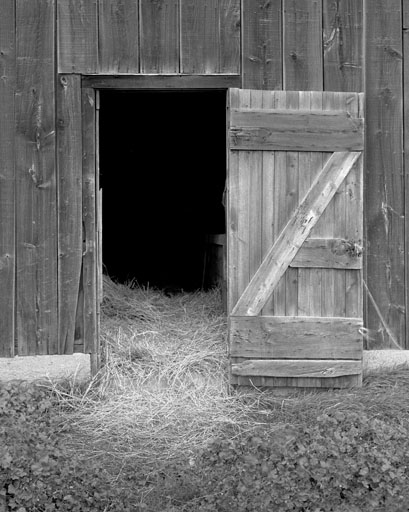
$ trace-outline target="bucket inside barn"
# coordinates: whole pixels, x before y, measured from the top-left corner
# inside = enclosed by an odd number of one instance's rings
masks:
[[[226,90],[199,91],[145,91],[101,91],[99,125],[100,183],[103,193],[103,264],[105,273],[119,282],[133,280],[143,286],[189,291],[221,284],[223,279],[222,265],[223,255],[220,245],[225,229],[225,216],[223,197],[226,175]]]

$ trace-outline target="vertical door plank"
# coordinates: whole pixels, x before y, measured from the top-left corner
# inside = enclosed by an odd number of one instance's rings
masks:
[[[174,73],[179,72],[179,4],[178,0],[140,0],[140,65],[141,73]]]
[[[275,223],[274,219],[275,205],[274,201],[275,179],[275,152],[271,151],[262,151],[262,228],[262,258],[264,258],[273,245],[275,238]],[[271,109],[276,107],[276,93],[271,91],[263,91],[263,98],[262,107],[265,109]],[[262,315],[274,315],[274,299],[272,295],[268,300],[262,311]]]
[[[218,17],[219,31],[219,60],[218,73],[229,73],[240,74],[241,47],[240,26],[241,18],[240,0],[219,0],[219,13]]]
[[[361,247],[363,244],[363,224],[362,220],[363,216],[363,158],[361,157],[350,172],[345,181],[346,221],[346,227],[345,238]],[[355,317],[362,318],[363,314],[362,307],[362,275],[361,270],[346,270],[346,305],[345,312],[347,317]],[[354,117],[364,117],[364,108],[362,95],[351,96],[348,102],[348,109]]]
[[[290,219],[299,203],[298,185],[299,181],[299,152],[286,152],[286,165],[287,169],[286,176],[286,200],[287,220]],[[294,268],[288,268],[285,274],[285,316],[296,316],[298,313],[298,270]],[[298,92],[288,91],[286,97],[286,108],[292,110],[299,110],[300,95]]]
[[[365,201],[367,250],[366,255],[367,285],[380,312],[397,342],[403,346],[405,335],[405,293],[403,276],[405,272],[404,221],[405,204],[402,148],[403,150],[402,81],[402,2],[398,0],[374,0],[366,4],[366,108],[366,119],[365,142],[366,152]],[[370,348],[383,347],[381,348],[395,347],[373,304],[367,301],[367,325],[373,333],[373,341]],[[380,136],[379,127],[383,128]]]
[[[98,348],[97,337],[97,258],[96,237],[97,229],[96,206],[96,120],[95,90],[84,88],[82,92],[82,118],[83,172],[82,180],[83,196],[82,204],[83,232],[83,271],[82,275],[84,296],[83,317],[84,330],[83,335],[84,353],[96,353]]]
[[[0,234],[0,287],[1,291],[0,298],[0,357],[10,357],[14,355],[15,273],[15,199],[14,184],[15,180],[14,169],[14,100],[16,80],[15,57],[15,15],[14,0],[7,0],[2,3],[2,10],[0,18],[0,85]]]
[[[332,0],[323,0],[323,37],[324,67],[324,89],[328,91],[363,91],[363,0],[344,0],[336,2]]]
[[[69,354],[73,352],[75,341],[83,331],[80,324],[76,333],[77,319],[77,313],[81,313],[80,308],[84,305],[79,303],[82,263],[83,241],[82,214],[82,141],[81,110],[81,92],[80,75],[60,75],[57,85],[57,104],[58,126],[57,142],[58,150],[58,246],[59,260],[58,279],[59,315],[59,350],[61,354]]]
[[[243,87],[261,89],[281,89],[283,84],[282,71],[282,25],[281,0],[273,0],[269,2],[262,0],[243,0],[243,18],[242,23],[243,27],[242,64]]]
[[[98,33],[97,0],[57,0],[58,4],[57,21],[58,19],[58,69],[59,73],[86,73],[84,74],[96,73],[98,69]]]
[[[238,244],[238,209],[237,209],[239,189],[239,175],[238,171],[239,163],[239,151],[230,151],[229,144],[229,138],[227,135],[228,174],[227,175],[227,250],[227,273],[228,311],[229,315],[238,300],[238,268],[237,264]],[[229,126],[229,114],[231,109],[239,107],[239,89],[231,89],[228,93],[227,123]]]
[[[310,269],[300,268],[298,271],[298,314],[302,316],[309,316],[310,314],[309,306],[311,302],[310,295]],[[311,167],[311,152],[300,152],[299,157],[299,201],[301,201],[309,189],[312,181],[314,177],[312,175],[313,170]],[[305,110],[310,110],[311,106],[311,96],[310,92],[300,92],[299,108]]]
[[[16,48],[17,78],[15,112],[16,120],[15,159],[16,175],[17,268],[17,300],[16,307],[18,355],[57,354],[57,238],[56,199],[55,148],[54,83],[54,0],[16,0]]]
[[[284,73],[283,88],[287,90],[322,90],[323,86],[322,47],[322,5],[320,0],[283,0],[285,29],[284,34]]]
[[[287,153],[284,151],[275,151],[275,178],[274,201],[274,241],[276,240],[288,220],[287,216],[286,203],[287,199],[286,194],[286,179]],[[272,295],[275,315],[285,315],[285,302],[286,280],[284,275],[280,280]],[[285,109],[286,105],[286,93],[282,94],[278,94],[276,98],[276,108],[281,109]]]
[[[336,285],[336,279],[343,279],[344,271],[337,272],[333,269],[322,269],[321,274],[321,281],[322,285],[321,296],[321,315],[324,317],[342,316],[335,309],[335,302],[341,300],[344,304],[345,288],[343,285],[340,290]],[[321,219],[318,222],[313,231],[313,236],[318,236],[320,232],[323,237],[331,238],[335,237],[336,231],[339,235],[339,228],[336,227],[340,221],[342,226],[345,210],[338,211],[338,207],[340,203],[339,198],[344,198],[343,192],[345,189],[344,184],[341,184],[333,199],[329,204]],[[325,92],[323,95],[323,110],[340,110],[341,106],[338,100],[339,96],[332,92]]]
[[[321,310],[322,302],[321,298],[322,290],[322,270],[317,268],[313,268],[309,270],[310,294],[309,314],[312,316],[321,316]],[[311,169],[322,169],[324,164],[323,154],[319,152],[314,152],[310,154],[310,161]],[[310,106],[311,110],[322,110],[322,92],[312,92],[311,95]],[[318,233],[323,233],[324,236],[327,232],[327,228],[326,225],[329,219],[325,215],[325,210],[314,229],[318,229]],[[323,228],[322,230],[319,225],[320,221]],[[311,177],[311,183],[314,178],[315,177]],[[326,161],[330,155],[327,155]]]
[[[261,263],[262,259],[262,168],[262,162],[263,156],[261,151],[253,151],[249,153],[249,167],[247,172],[249,172],[249,251],[249,280],[254,275]],[[250,94],[250,108],[262,108],[263,99],[260,91],[252,90]]]
[[[405,269],[405,286],[406,326],[405,349],[409,349],[409,321],[407,313],[409,310],[409,200],[406,198],[409,198],[409,58],[407,57],[409,54],[409,6],[407,2],[402,2],[403,10],[402,14],[403,20],[403,54],[407,56],[404,60],[403,79],[404,88],[403,92],[404,96],[404,111],[403,115],[404,129],[404,158],[405,180],[405,232],[405,259],[404,263]]]
[[[138,8],[138,0],[99,0],[98,21],[99,19],[99,31],[98,35],[99,43],[99,72],[107,74],[126,73],[139,73],[139,47]]]

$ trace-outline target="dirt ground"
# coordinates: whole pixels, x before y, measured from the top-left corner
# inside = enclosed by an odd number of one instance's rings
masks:
[[[90,359],[89,355],[81,354],[75,354],[71,356],[38,356],[16,357],[12,359],[4,358],[0,358],[0,381],[21,380],[33,381],[39,379],[49,378],[53,380],[73,376],[80,380],[89,378],[90,372]],[[364,351],[364,372],[374,368],[385,367],[389,367],[406,362],[409,366],[409,350],[404,351],[396,350],[381,350],[377,351]]]

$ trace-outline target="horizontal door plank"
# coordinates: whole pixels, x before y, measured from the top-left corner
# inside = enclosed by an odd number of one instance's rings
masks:
[[[264,316],[259,317],[230,317],[230,357],[243,357],[259,359],[275,358],[280,359],[354,359],[358,360],[362,358],[363,341],[360,332],[362,320],[354,318],[341,318]]]
[[[328,360],[250,360],[239,363],[232,364],[232,374],[242,376],[286,377],[297,378],[331,378],[352,375],[359,375],[362,371],[362,362],[354,360],[344,360],[340,361]]]
[[[230,139],[230,147],[234,150],[276,150],[299,151],[358,151],[363,149],[363,119],[351,117],[349,113],[344,111],[285,111],[261,109],[232,109],[231,114]]]
[[[315,180],[288,223],[278,237],[273,246],[267,254],[234,308],[232,314],[236,316],[255,316],[259,314],[291,262],[317,222],[339,187],[359,157],[361,153],[357,152],[336,152],[329,159],[322,170],[318,172]]]
[[[319,268],[342,269],[362,269],[362,251],[361,247],[354,243],[341,239],[312,238],[306,240],[290,264],[290,267],[301,268]]]

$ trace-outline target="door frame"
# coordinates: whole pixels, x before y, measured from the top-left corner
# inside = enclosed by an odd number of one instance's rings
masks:
[[[228,103],[227,92],[229,88],[241,86],[241,75],[175,75],[82,75],[81,80],[83,165],[82,174],[82,183],[84,239],[83,264],[84,302],[84,352],[89,352],[91,359],[91,374],[95,376],[100,367],[100,306],[103,294],[102,285],[102,192],[99,185],[99,91],[104,90],[155,90],[159,91],[174,90],[226,90],[226,138],[228,131]],[[228,167],[228,146],[226,142],[226,172]]]

